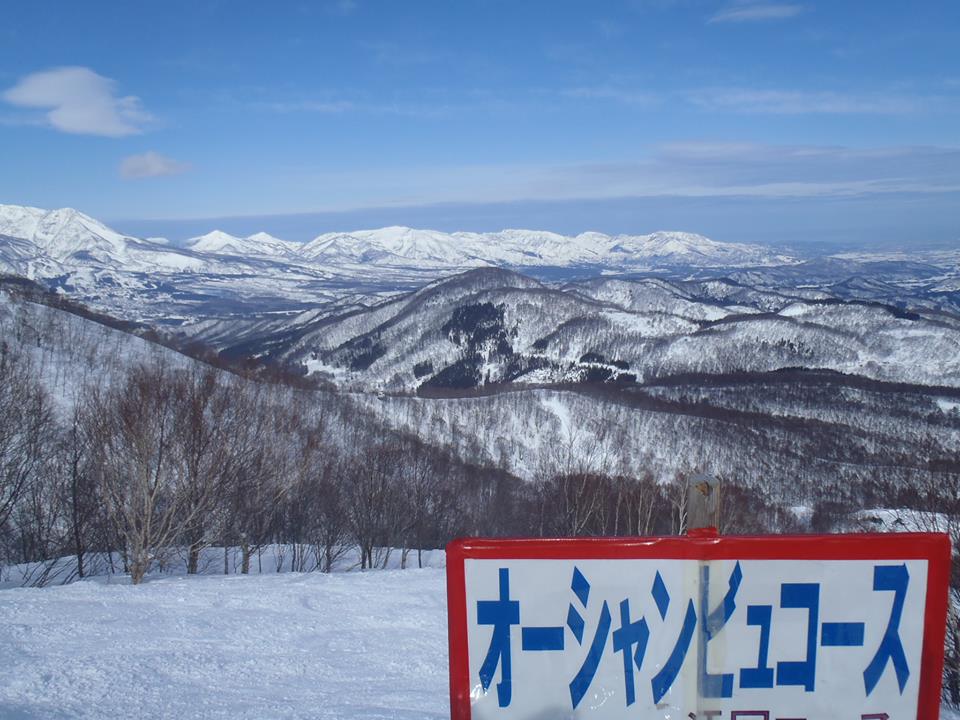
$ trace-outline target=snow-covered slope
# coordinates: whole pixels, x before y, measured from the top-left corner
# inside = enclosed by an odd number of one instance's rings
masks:
[[[774,371],[791,368],[828,370],[894,382],[960,386],[960,325],[932,316],[904,312],[881,304],[779,295],[768,292],[734,292],[734,286],[652,279],[630,280],[604,278],[572,283],[559,290],[509,271],[487,268],[468,272],[398,300],[340,318],[326,318],[306,328],[284,353],[285,359],[303,363],[310,371],[325,373],[348,387],[407,391],[422,387],[461,389],[506,382],[526,384],[591,381],[642,382],[686,373],[715,374]]]
[[[443,570],[426,569],[361,573],[320,573],[161,579],[136,587],[110,582],[83,581],[61,588],[0,590],[0,716],[7,718],[201,718],[205,720],[260,720],[264,718],[316,720],[440,720],[449,716],[444,579]]]
[[[106,253],[122,256],[125,248],[125,240],[123,236],[95,220],[73,209],[67,208],[47,212],[37,208],[2,205],[0,209],[0,234],[27,240],[54,259],[63,260],[77,253]]]
[[[83,389],[88,386],[106,386],[121,376],[124,371],[137,365],[159,361],[171,368],[185,369],[192,366],[195,362],[184,355],[123,330],[108,326],[64,310],[24,299],[20,293],[0,285],[0,339],[27,358],[38,379],[54,401],[59,411],[68,412]]]

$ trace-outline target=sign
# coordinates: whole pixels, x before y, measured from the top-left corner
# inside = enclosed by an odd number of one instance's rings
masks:
[[[622,538],[501,540],[469,539],[452,542],[447,549],[451,714],[453,720],[553,720],[562,718],[700,720],[927,720],[938,717],[951,547],[946,534],[888,534],[819,536]]]

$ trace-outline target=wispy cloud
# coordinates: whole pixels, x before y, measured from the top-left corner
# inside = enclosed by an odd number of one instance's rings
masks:
[[[346,100],[280,100],[278,101],[263,101],[252,103],[256,108],[282,114],[301,113],[336,114],[347,112],[357,108],[354,102]]]
[[[570,88],[561,91],[561,95],[572,98],[608,100],[629,105],[640,105],[645,106],[656,105],[659,101],[659,97],[653,93],[632,89],[608,85],[592,86]]]
[[[331,14],[343,16],[349,15],[356,11],[358,7],[356,0],[334,0],[331,2],[327,2],[324,7]]]
[[[117,96],[116,83],[86,67],[73,66],[55,68],[27,75],[1,95],[4,101],[18,107],[46,110],[44,124],[65,133],[118,137],[140,134],[153,117],[142,108],[141,100],[135,96]]]
[[[897,95],[846,93],[826,91],[767,90],[744,88],[708,88],[689,92],[686,97],[697,106],[714,111],[727,111],[744,113],[796,115],[803,114],[875,114],[886,115],[907,114],[921,110],[928,101],[923,98]]]
[[[362,43],[362,45],[372,56],[375,61],[382,64],[398,66],[430,64],[442,60],[444,55],[437,51],[418,43],[413,44],[409,43],[383,42],[384,41]]]
[[[771,21],[788,19],[799,15],[804,9],[803,5],[788,3],[748,2],[735,2],[723,8],[709,18],[708,23],[737,23]]]
[[[909,95],[894,93],[843,92],[832,90],[804,90],[737,87],[710,87],[664,92],[653,92],[626,84],[612,82],[601,84],[567,88],[557,91],[560,96],[573,99],[610,101],[626,105],[645,107],[668,104],[698,108],[712,112],[764,115],[905,115],[933,110],[942,111],[957,111],[958,102],[948,95]]]
[[[623,23],[608,19],[598,19],[593,22],[593,26],[599,35],[609,40],[621,37],[625,35],[627,31],[627,27]]]
[[[120,176],[126,179],[139,179],[175,175],[185,172],[190,168],[189,164],[183,163],[153,151],[149,151],[142,154],[129,156],[123,159],[119,168]]]
[[[748,198],[765,199],[870,197],[893,194],[936,195],[960,192],[960,148],[904,146],[868,149],[812,145],[781,145],[684,142],[657,147],[645,157],[623,162],[540,165],[471,165],[452,167],[411,167],[315,174],[298,179],[298,183],[330,202],[324,210],[338,211],[365,207],[412,206],[438,203],[591,200],[621,198]]]

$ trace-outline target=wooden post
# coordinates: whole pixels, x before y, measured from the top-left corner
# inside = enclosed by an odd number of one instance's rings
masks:
[[[698,534],[716,534],[719,526],[720,492],[720,483],[718,479],[712,476],[704,474],[697,474],[690,477],[688,483],[688,515],[687,532]]]

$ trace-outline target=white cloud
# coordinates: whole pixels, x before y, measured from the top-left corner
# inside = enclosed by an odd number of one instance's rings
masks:
[[[190,166],[152,151],[127,157],[121,162],[119,170],[122,177],[126,179],[138,179],[174,175],[182,173],[188,170]]]
[[[46,124],[65,133],[118,137],[140,134],[145,124],[153,120],[152,116],[143,109],[139,98],[132,96],[116,96],[115,82],[98,74],[89,68],[75,66],[55,68],[27,75],[14,86],[3,93],[2,98],[15,106],[48,110],[45,115]]]
[[[789,19],[798,15],[803,11],[803,6],[798,4],[751,2],[736,2],[718,11],[709,19],[709,23],[738,23]]]

